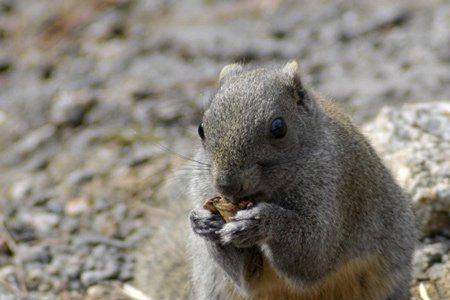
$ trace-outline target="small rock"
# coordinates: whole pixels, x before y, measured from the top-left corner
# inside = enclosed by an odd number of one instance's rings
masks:
[[[78,278],[81,272],[82,268],[83,261],[77,256],[73,256],[68,259],[65,264],[61,266],[63,269],[63,274],[72,280]]]
[[[115,248],[124,249],[129,247],[129,246],[126,242],[119,240],[109,238],[102,235],[96,234],[89,233],[85,234],[81,234],[75,237],[73,243],[76,245],[100,245],[97,247],[105,247],[105,245],[111,246]],[[98,252],[95,253],[102,253],[103,249],[104,248],[96,248],[94,249]]]
[[[159,93],[155,90],[147,87],[146,88],[142,88],[134,90],[132,93],[132,97],[136,102],[149,99],[150,98],[155,98],[158,94]]]
[[[120,268],[115,261],[108,261],[103,268],[99,270],[89,271],[83,272],[81,276],[81,282],[82,282],[84,286],[90,286],[94,284],[98,283],[104,280],[110,279],[117,278],[118,274],[119,274]]]
[[[40,245],[30,246],[23,244],[22,244],[18,247],[16,255],[19,257],[22,262],[35,262],[44,264],[48,264],[51,260],[52,256],[49,245]]]
[[[119,278],[122,281],[127,281],[132,279],[134,275],[135,269],[134,261],[134,257],[128,256],[126,256],[124,261],[121,267]]]
[[[82,123],[87,112],[92,108],[96,101],[95,95],[82,91],[75,92],[73,91],[66,91],[59,94],[56,99],[54,104],[51,109],[51,120],[54,124],[59,125],[77,126]]]
[[[36,230],[36,232],[43,236],[49,234],[60,220],[60,216],[53,213],[48,212],[38,209],[33,210],[22,211],[18,214],[18,218],[20,221],[30,225]]]
[[[450,242],[439,242],[420,247],[414,251],[413,263],[415,271],[417,277],[421,276],[429,267],[435,263],[439,263],[442,261],[442,257],[447,253],[450,248]]]
[[[0,280],[3,282],[7,283],[12,289],[16,291],[20,291],[20,288],[19,283],[17,279],[16,272],[16,268],[11,265],[7,265],[0,268]],[[0,289],[1,292],[0,295],[4,295],[2,290]],[[5,298],[8,299],[17,299],[15,298]],[[12,292],[9,289],[8,292]]]
[[[5,73],[11,70],[12,66],[12,62],[9,58],[5,57],[0,57],[0,74],[3,73]]]
[[[42,147],[31,155],[30,156],[30,157],[26,162],[23,167],[25,170],[34,171],[38,170],[45,169],[57,153],[60,150],[56,144],[50,144]]]
[[[147,162],[151,159],[155,157],[159,154],[161,154],[162,150],[161,148],[154,145],[147,146],[139,145],[141,146],[136,146],[131,152],[124,160],[126,165],[133,167]]]
[[[66,217],[61,221],[60,225],[59,225],[62,230],[67,232],[72,233],[76,232],[80,225],[80,221],[79,218],[71,217]]]
[[[106,237],[111,237],[116,236],[119,225],[119,220],[121,219],[116,219],[114,216],[109,213],[102,213],[96,215],[92,223],[93,228],[103,236]]]
[[[25,179],[24,179],[13,184],[12,188],[10,193],[13,200],[16,201],[20,201],[24,199],[26,197],[30,195],[32,189],[32,185],[31,180]]]
[[[29,224],[21,220],[15,220],[9,223],[8,222],[7,227],[13,238],[16,242],[26,242],[30,241],[35,240],[37,236],[36,234],[36,230]]]
[[[120,30],[120,26],[122,23],[121,16],[116,10],[110,10],[105,13],[100,15],[98,19],[92,24],[86,28],[86,34],[87,38],[94,40],[107,40],[114,37],[119,36],[124,33]]]
[[[88,199],[84,197],[77,197],[79,198],[75,198],[68,201],[67,202],[65,206],[65,214],[69,216],[77,216],[82,214],[86,212],[90,209],[90,204]]]
[[[58,201],[54,199],[50,201],[45,205],[46,209],[52,213],[60,215],[61,214],[64,212],[64,205]]]
[[[111,287],[106,286],[102,285],[93,285],[88,288],[86,292],[87,299],[104,299],[104,297],[108,295],[111,288]]]
[[[105,245],[97,245],[93,250],[89,256],[86,260],[84,266],[84,271],[81,276],[81,281],[84,286],[90,286],[98,283],[104,280],[109,279],[113,279],[118,278],[121,269],[121,265],[123,260],[123,255],[115,248],[108,247]]]
[[[7,120],[7,114],[4,112],[0,110],[0,126],[4,124]]]
[[[8,245],[8,241],[4,236],[0,235],[0,253],[10,253],[11,250],[10,249]]]
[[[10,149],[1,160],[3,162],[7,165],[15,164],[19,163],[38,148],[47,143],[53,138],[56,131],[56,128],[52,125],[45,125],[41,127],[30,132],[23,137],[17,142],[13,145],[12,145]]]
[[[0,1],[0,13],[4,12],[5,13],[9,13],[13,12],[14,8],[14,0],[2,0],[4,1]]]
[[[137,103],[134,113],[136,119],[140,122],[145,125],[155,124],[162,125],[169,125],[174,123],[180,120],[186,112],[186,107],[181,103],[177,101],[167,101],[163,103],[159,102],[141,102]]]
[[[86,182],[90,180],[95,176],[96,172],[92,170],[86,169],[78,169],[69,174],[66,180],[67,184],[70,185],[78,185],[82,183]]]
[[[442,263],[436,263],[431,266],[427,272],[428,275],[431,280],[436,280],[442,278],[446,271],[446,265]]]
[[[42,269],[34,268],[30,270],[27,270],[25,280],[28,288],[32,290],[37,290],[38,288],[43,282],[44,281]]]

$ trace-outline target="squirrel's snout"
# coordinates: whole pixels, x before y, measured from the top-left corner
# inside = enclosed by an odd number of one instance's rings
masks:
[[[221,172],[215,176],[215,185],[218,192],[233,202],[238,202],[243,199],[260,191],[258,187],[259,177],[259,173],[254,171],[251,167],[239,173],[233,172]]]
[[[232,198],[236,196],[240,193],[242,189],[242,185],[239,179],[234,176],[226,174],[220,174],[216,179],[216,186],[219,192],[225,196]]]

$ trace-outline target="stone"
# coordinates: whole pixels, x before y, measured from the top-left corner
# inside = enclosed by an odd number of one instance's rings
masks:
[[[120,260],[120,256],[114,248],[109,248],[104,245],[97,245],[93,250],[91,254],[87,259],[84,266],[85,271],[81,275],[81,281],[84,286],[90,286],[101,282],[105,280],[110,279],[116,278],[119,276],[121,263]]]
[[[67,201],[65,207],[65,214],[69,216],[75,216],[80,215],[88,211],[91,207],[89,199],[85,197],[79,197]]]
[[[85,182],[90,181],[96,174],[97,173],[93,170],[85,169],[78,169],[69,174],[66,179],[67,185],[78,185]]]
[[[6,57],[4,57],[0,56],[0,74],[9,72],[11,70],[12,66],[12,62],[10,58]]]
[[[54,137],[56,129],[53,125],[48,124],[39,128],[32,130],[15,143],[9,149],[5,154],[0,156],[0,163],[4,163],[6,165],[13,165],[18,163],[22,160],[26,158],[31,154],[44,145],[50,142]]]
[[[86,91],[64,91],[58,94],[52,107],[50,117],[53,124],[58,125],[78,126],[82,123],[86,114],[93,106],[96,102],[96,98],[93,94]]]
[[[445,242],[439,242],[430,244],[423,246],[419,246],[415,251],[413,259],[413,262],[415,278],[420,278],[427,277],[426,272],[433,264],[443,262],[445,256],[450,249],[450,240]]]
[[[13,184],[10,194],[11,194],[12,200],[16,201],[20,201],[24,199],[25,197],[29,195],[32,189],[32,185],[31,180],[27,179],[24,179]]]
[[[31,241],[37,238],[37,234],[35,229],[31,225],[27,223],[22,220],[13,220],[15,221],[10,221],[7,225],[7,229],[8,229],[11,235],[16,242],[18,241],[25,242]]]
[[[45,211],[41,209],[31,209],[27,211],[20,211],[17,217],[17,219],[26,224],[32,227],[36,232],[39,236],[44,236],[50,233],[53,229],[60,221],[61,217],[59,215]]]
[[[17,253],[14,254],[23,262],[36,262],[44,264],[46,264],[50,262],[52,258],[51,249],[50,251],[50,246],[46,245],[36,245],[31,247],[27,245],[19,245],[18,249],[16,249]]]
[[[401,185],[412,196],[412,204],[418,221],[421,236],[440,233],[449,234],[450,228],[450,102],[436,102],[405,105],[399,108],[387,107],[383,109],[374,121],[363,127],[375,147],[391,169]]]

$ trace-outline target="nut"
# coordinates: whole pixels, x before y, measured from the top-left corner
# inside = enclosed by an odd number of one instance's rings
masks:
[[[205,201],[202,207],[208,210],[212,213],[221,215],[225,222],[229,222],[229,219],[235,215],[238,210],[247,209],[253,206],[253,202],[249,201],[243,201],[237,204],[234,204],[224,197],[220,196],[217,196],[212,198]]]

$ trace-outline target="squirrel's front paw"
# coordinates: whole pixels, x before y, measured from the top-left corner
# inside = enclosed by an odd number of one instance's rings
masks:
[[[207,239],[211,241],[218,242],[220,239],[218,232],[223,228],[224,222],[220,215],[214,214],[207,210],[202,208],[193,209],[190,213],[190,218],[191,226],[194,232],[200,236]]]
[[[231,221],[225,224],[219,233],[223,244],[231,244],[239,248],[251,247],[263,241],[267,236],[267,218],[264,212],[264,204],[259,204],[254,207],[249,209],[238,211],[235,216],[231,218]]]

